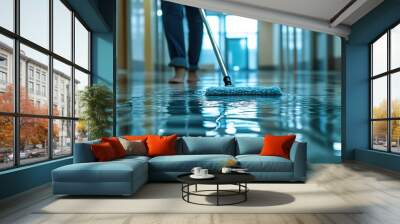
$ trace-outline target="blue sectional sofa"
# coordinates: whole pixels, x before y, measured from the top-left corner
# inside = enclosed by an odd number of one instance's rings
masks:
[[[274,182],[278,181],[295,182],[302,182],[306,181],[307,159],[307,147],[306,143],[294,142],[290,154],[290,159],[272,156],[258,156],[263,145],[263,137],[183,137],[177,139],[177,155],[152,157],[140,156],[129,156],[121,159],[105,162],[96,162],[90,146],[98,141],[75,144],[74,159],[75,163],[55,169],[52,173],[53,189],[54,194],[80,195],[132,195],[143,185],[147,182],[175,181],[178,175],[189,172],[194,167],[199,166],[208,169],[212,172],[217,172],[231,159],[236,159],[241,167],[246,169],[256,177],[256,181],[263,182]]]

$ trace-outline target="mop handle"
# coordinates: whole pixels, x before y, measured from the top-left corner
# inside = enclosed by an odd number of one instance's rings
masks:
[[[225,86],[229,86],[232,85],[231,80],[229,76],[219,48],[216,43],[213,36],[211,29],[208,23],[204,9],[199,8],[200,14],[203,22],[206,28],[207,32],[208,35],[213,48],[214,53],[217,59],[218,63],[223,75],[223,80],[225,84]]]

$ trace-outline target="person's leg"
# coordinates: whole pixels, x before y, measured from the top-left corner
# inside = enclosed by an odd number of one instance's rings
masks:
[[[187,65],[186,60],[186,55],[184,38],[183,23],[183,6],[175,3],[165,1],[161,1],[161,7],[163,14],[162,19],[164,28],[164,32],[166,37],[170,59],[171,59],[170,66],[174,67],[175,71],[175,76],[168,82],[173,83],[182,83],[184,79],[185,69]]]
[[[203,33],[203,22],[198,8],[191,7],[189,6],[185,6],[188,23],[189,33],[189,50],[188,48],[189,73],[188,82],[194,82],[198,79],[197,75],[198,65],[200,57],[202,47]]]

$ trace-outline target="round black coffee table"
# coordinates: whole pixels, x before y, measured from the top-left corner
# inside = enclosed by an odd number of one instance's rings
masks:
[[[190,177],[191,173],[187,174],[178,175],[177,180],[182,183],[182,199],[189,203],[201,205],[215,205],[219,206],[228,205],[232,205],[244,202],[247,200],[247,194],[249,190],[247,186],[247,183],[254,181],[255,177],[251,174],[235,173],[224,174],[220,173],[212,174],[216,176],[211,179],[194,179]],[[197,203],[190,200],[190,196],[216,197],[216,204],[207,204]],[[231,197],[234,196],[240,196],[239,200],[229,203],[221,203],[221,197]],[[213,185],[217,186],[215,190],[198,190],[197,185]],[[220,185],[234,185],[238,186],[237,190],[228,190],[220,189]],[[195,186],[195,190],[190,192],[190,186]],[[210,192],[215,192],[215,194],[205,194]]]

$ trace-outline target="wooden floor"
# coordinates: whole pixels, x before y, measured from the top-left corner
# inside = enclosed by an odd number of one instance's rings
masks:
[[[218,224],[222,223],[237,224],[255,224],[266,223],[270,224],[281,223],[302,223],[306,224],[321,223],[359,223],[400,224],[400,174],[388,172],[383,170],[355,163],[347,163],[338,165],[329,164],[319,165],[313,165],[310,169],[308,182],[319,184],[342,198],[350,203],[353,201],[361,201],[368,205],[360,213],[354,214],[232,214],[128,214],[35,214],[34,211],[47,202],[54,200],[50,190],[49,186],[44,186],[9,199],[0,202],[0,223],[26,223],[30,224],[71,223],[82,223],[87,224],[92,223],[119,224],[187,224]]]

